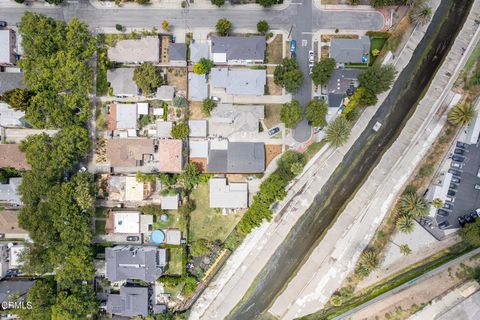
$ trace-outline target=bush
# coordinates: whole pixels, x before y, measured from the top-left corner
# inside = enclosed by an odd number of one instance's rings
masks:
[[[427,177],[433,174],[434,173],[434,169],[433,165],[425,165],[421,167],[418,174],[418,177],[421,178]]]
[[[208,99],[204,99],[202,103],[202,109],[205,114],[210,115],[211,111],[217,106],[217,103],[212,99],[210,98],[206,98]]]
[[[264,35],[268,32],[269,28],[269,25],[267,21],[266,20],[262,20],[257,23],[257,31],[263,35]]]
[[[222,18],[218,20],[216,24],[216,31],[222,36],[227,36],[230,31],[232,27],[232,23],[228,20],[224,18]]]
[[[214,65],[213,61],[210,60],[205,58],[202,58],[198,61],[200,62],[195,63],[193,67],[193,72],[196,74],[208,74],[211,70],[211,69]]]
[[[175,96],[177,97],[174,97],[172,102],[175,107],[183,108],[187,107],[188,103],[186,99],[184,97],[180,96]]]
[[[115,27],[117,31],[123,31],[124,28],[123,27],[121,24],[116,24]]]
[[[171,134],[174,139],[185,139],[188,137],[189,133],[189,127],[187,123],[186,122],[182,122],[182,123],[177,124],[172,127]]]
[[[203,256],[209,253],[210,252],[211,244],[208,240],[204,239],[200,239],[192,242],[190,249],[190,254],[195,257]]]
[[[220,7],[224,5],[225,4],[225,0],[211,0],[211,3],[217,6],[218,7]]]
[[[365,34],[371,38],[383,38],[385,39],[390,37],[391,35],[391,33],[389,32],[373,31],[369,31]]]

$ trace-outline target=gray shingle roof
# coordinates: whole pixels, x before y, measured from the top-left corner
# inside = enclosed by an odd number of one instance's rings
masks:
[[[12,90],[16,88],[25,88],[25,86],[23,80],[23,73],[18,72],[0,72],[0,94],[1,96],[4,92]]]
[[[11,64],[15,63],[15,56],[13,50],[15,46],[15,34],[13,30],[7,29],[2,29],[4,30],[0,30],[0,63],[4,64]]]
[[[17,178],[10,178],[8,184],[0,184],[0,201],[10,202],[9,203],[21,205],[22,204],[20,195],[18,192],[18,188],[22,181],[22,180],[21,176]]]
[[[107,70],[107,80],[110,84],[113,90],[114,95],[130,95],[134,96],[138,94],[138,88],[133,80],[134,68],[116,68],[118,69]]]
[[[370,39],[367,37],[361,37],[358,39],[332,39],[330,47],[330,57],[334,58],[337,63],[362,63],[362,57],[369,54],[370,50]]]
[[[150,282],[154,281],[162,275],[167,264],[166,250],[161,248],[153,247],[118,246],[117,246],[110,248],[106,248],[106,277],[112,282],[131,279],[135,279]]]
[[[30,288],[34,285],[35,281],[25,280],[20,281],[16,280],[14,281],[9,280],[5,280],[0,282],[0,301],[9,301],[9,297],[12,298],[15,296],[19,296],[22,301],[24,300],[27,293]]]
[[[358,84],[358,74],[362,71],[358,69],[335,69],[332,74],[328,82],[327,87],[328,93],[336,93],[345,94],[348,88],[352,85],[357,88]]]
[[[196,101],[201,101],[206,98],[208,98],[208,84],[205,75],[200,75],[192,73],[188,73],[188,94],[189,100]]]
[[[331,108],[338,108],[342,104],[343,98],[343,94],[328,93],[328,106]]]
[[[106,307],[107,312],[114,314],[128,317],[143,316],[148,316],[149,306],[149,287],[134,286],[128,285],[120,287],[120,294],[109,294]]]
[[[175,95],[175,86],[164,85],[157,88],[156,98],[166,101],[172,101]]]
[[[251,36],[247,37],[239,36],[233,37],[212,37],[211,41],[212,43],[212,48],[211,50],[213,54],[218,53],[226,53],[227,60],[259,60],[263,61],[265,56],[266,44],[265,36]]]
[[[210,150],[207,167],[207,172],[214,173],[260,173],[265,171],[265,152],[264,143],[253,142],[255,143],[247,142],[228,142],[228,150]]]
[[[211,115],[211,121],[215,123],[232,123],[234,126],[236,131],[243,132],[258,132],[259,128],[259,121],[263,119],[265,114],[265,109],[263,105],[242,105],[222,104],[218,104],[216,108],[212,110]]]
[[[211,83],[213,87],[220,88],[225,88],[227,94],[236,95],[254,95],[259,96],[264,95],[266,82],[266,70],[237,69],[215,68],[211,72]]]
[[[186,45],[185,43],[170,43],[168,49],[169,62],[170,61],[186,61],[186,54],[187,50]]]
[[[210,59],[209,58],[209,47],[208,43],[204,43],[192,42],[189,47],[190,51],[190,60],[193,62],[197,62],[202,58]]]

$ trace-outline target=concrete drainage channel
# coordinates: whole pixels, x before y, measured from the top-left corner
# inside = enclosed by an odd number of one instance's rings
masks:
[[[255,282],[256,286],[232,313],[229,319],[254,319],[267,309],[309,255],[316,244],[323,236],[330,225],[362,184],[383,154],[397,137],[408,119],[415,110],[416,103],[421,98],[442,61],[462,26],[472,4],[472,0],[455,1],[451,0],[443,0],[424,38],[416,49],[411,60],[396,82],[389,95],[358,140],[345,156],[343,162],[335,171],[316,198],[314,203],[294,227],[283,243],[269,261]],[[384,124],[375,134],[371,129],[377,121]]]

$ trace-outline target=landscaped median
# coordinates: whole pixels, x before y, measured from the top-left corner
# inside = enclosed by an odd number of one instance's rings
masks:
[[[339,306],[334,306],[331,301],[327,307],[315,313],[300,319],[332,319],[345,313],[371,300],[408,282],[414,280],[430,271],[435,269],[450,261],[463,255],[475,249],[475,248],[464,242],[455,245],[406,268],[405,269],[382,280],[373,285],[366,288],[352,295],[348,290],[344,291],[340,296],[340,300],[335,302]]]

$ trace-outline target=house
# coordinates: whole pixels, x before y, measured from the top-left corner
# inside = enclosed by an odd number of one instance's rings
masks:
[[[134,68],[117,68],[113,69],[107,70],[107,80],[110,84],[114,95],[117,96],[121,96],[130,97],[138,95],[138,88],[136,84],[133,80]]]
[[[266,76],[266,70],[239,69],[217,68],[213,68],[210,74],[211,84],[213,88],[225,89],[225,92],[230,95],[250,95],[261,96],[265,94]]]
[[[154,144],[154,140],[146,138],[131,139],[113,139],[107,140],[106,147],[106,155],[111,167],[133,167],[135,168],[143,166],[152,161],[155,151]]]
[[[477,100],[475,104],[475,109],[477,112],[475,119],[468,125],[467,132],[467,136],[465,142],[468,144],[476,144],[479,138],[480,130],[480,116],[478,111],[480,110],[480,98],[477,98]]]
[[[20,261],[20,257],[22,253],[25,249],[25,245],[23,244],[15,244],[10,247],[9,260],[9,268],[12,269],[17,269],[21,267],[23,265]]]
[[[24,127],[26,123],[24,119],[25,115],[24,111],[19,111],[15,110],[8,105],[8,104],[0,102],[0,126],[3,127]]]
[[[201,172],[205,172],[207,163],[208,162],[209,144],[209,140],[189,140],[189,159],[190,163],[196,164]]]
[[[23,73],[19,72],[0,72],[0,96],[6,92],[14,89],[19,88],[24,89],[25,87],[23,80]]]
[[[246,37],[242,36],[234,36],[230,37],[211,37],[211,49],[213,60],[215,64],[223,64],[221,63],[236,64],[263,63],[265,58],[266,44],[265,36],[250,36]]]
[[[247,208],[248,206],[248,183],[227,183],[227,178],[210,178],[209,183],[210,190],[209,192],[210,208],[232,209]]]
[[[174,173],[183,171],[184,158],[183,160],[183,144],[182,140],[176,139],[171,139],[167,140],[159,140],[159,172],[169,172]]]
[[[156,247],[124,246],[107,247],[105,251],[106,261],[106,277],[112,282],[127,280],[141,280],[147,282],[152,282],[158,279],[165,271],[167,264],[167,253],[166,249]]]
[[[111,131],[118,130],[132,130],[136,132],[133,136],[137,136],[136,135],[138,112],[137,106],[134,104],[127,104],[113,103],[109,105],[107,117],[107,129]],[[148,103],[147,108],[148,110]]]
[[[160,201],[161,209],[168,210],[177,210],[179,206],[179,204],[180,198],[178,193],[176,193],[172,195],[165,195],[160,197]]]
[[[344,96],[343,94],[335,93],[329,93],[327,97],[327,101],[329,109],[330,108],[340,108],[344,103]]]
[[[142,115],[149,115],[149,104],[144,102],[140,103],[136,103],[137,111],[137,116],[140,117]]]
[[[157,138],[172,138],[171,133],[172,128],[173,126],[173,122],[169,121],[157,120],[156,123],[157,128],[157,132],[156,134]]]
[[[13,66],[16,62],[15,48],[16,46],[16,36],[14,31],[10,29],[2,29],[0,32],[0,66]]]
[[[18,188],[22,181],[22,177],[17,177],[13,178],[10,178],[7,184],[0,184],[0,203],[4,202],[9,204],[20,205],[22,204],[20,195],[18,192]]]
[[[258,133],[259,129],[260,121],[265,118],[265,107],[262,105],[244,105],[222,104],[218,104],[216,108],[212,110],[210,120],[213,123],[233,125],[232,131],[239,132],[247,132]]]
[[[151,296],[149,287],[128,284],[121,286],[119,294],[109,294],[107,299],[106,310],[109,314],[127,317],[146,317],[149,313],[149,308]]]
[[[194,63],[198,62],[199,60],[203,58],[208,59],[210,58],[209,51],[209,44],[207,43],[192,42],[189,47],[190,51],[190,61]]]
[[[185,43],[170,43],[168,47],[168,51],[169,63],[170,65],[175,66],[183,67],[187,65],[187,48]]]
[[[190,137],[201,138],[207,137],[207,120],[190,120],[188,121],[189,131],[189,135]]]
[[[181,231],[178,229],[167,229],[165,233],[165,244],[176,245],[180,245],[181,243]]]
[[[138,181],[135,176],[119,176],[111,175],[109,178],[109,201],[127,201],[138,202],[143,200],[149,195],[146,191],[144,182]]]
[[[25,230],[20,227],[18,223],[18,211],[5,211],[0,211],[0,238],[5,239],[20,239],[29,240],[29,233]]]
[[[264,143],[254,142],[228,142],[225,148],[222,144],[220,147],[213,149],[213,144],[210,145],[209,155],[208,159],[207,170],[208,173],[262,173],[265,169],[265,150]]]
[[[13,301],[12,306],[6,304],[2,309],[6,314],[5,309],[15,308],[15,306],[27,306],[27,303],[24,302],[26,298],[28,292],[31,287],[35,284],[35,280],[21,280],[17,277],[16,279],[0,281],[0,301],[5,302],[9,301]],[[12,319],[5,316],[4,320],[5,319]]]
[[[160,41],[158,36],[149,36],[139,39],[132,39],[118,40],[114,47],[108,49],[108,59],[113,62],[124,63],[143,63],[147,62],[158,63],[160,59]]]
[[[19,144],[0,144],[0,168],[10,167],[14,168],[18,170],[30,170],[31,166],[27,162],[25,155],[19,148]]]
[[[209,97],[208,88],[208,84],[207,80],[206,75],[201,75],[190,72],[188,75],[188,99],[192,101],[202,101]]]
[[[361,37],[358,39],[332,39],[330,43],[330,57],[334,59],[338,64],[353,63],[359,64],[363,64],[368,62],[368,57],[370,50],[370,41],[369,37]]]
[[[352,95],[354,90],[359,86],[358,77],[362,70],[358,69],[345,69],[335,69],[332,74],[327,84],[327,88],[328,94],[343,94]]]
[[[116,212],[113,212],[113,233],[128,234],[136,234],[140,233],[140,212],[134,211],[120,211]]]
[[[157,88],[156,97],[161,100],[164,101],[172,101],[175,96],[175,86],[165,85],[163,85]]]

